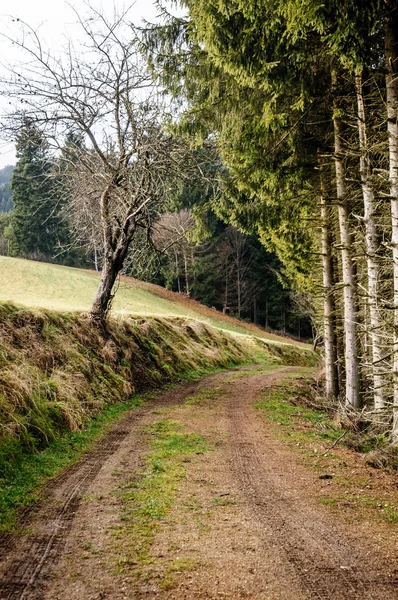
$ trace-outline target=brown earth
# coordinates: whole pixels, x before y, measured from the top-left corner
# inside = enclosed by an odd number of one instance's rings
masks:
[[[383,520],[379,509],[362,511],[361,504],[350,501],[334,507],[320,503],[320,498],[341,494],[341,481],[320,479],[320,472],[302,451],[280,438],[277,428],[266,421],[253,403],[285,374],[300,370],[292,367],[266,373],[248,368],[209,376],[197,382],[184,384],[159,396],[121,420],[92,452],[47,487],[41,504],[24,517],[20,532],[2,539],[0,546],[1,570],[0,599],[58,600],[141,599],[147,598],[182,599],[250,598],[254,600],[390,600],[398,598],[398,550],[396,526]],[[195,455],[184,464],[186,476],[179,481],[176,502],[156,531],[150,550],[151,560],[131,566],[128,561],[128,532],[123,539],[122,502],[120,491],[125,483],[139,478],[148,448],[143,428],[161,418],[179,421],[186,429],[202,435],[213,447],[209,452]],[[343,449],[335,450],[335,465],[351,475],[350,499],[356,480],[359,496],[365,481],[369,498],[396,498],[397,477],[370,469],[359,456]],[[197,399],[195,403],[186,402],[194,393]]]

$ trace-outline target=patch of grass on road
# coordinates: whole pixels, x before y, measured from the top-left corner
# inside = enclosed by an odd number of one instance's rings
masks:
[[[336,426],[325,411],[320,408],[309,408],[301,398],[302,391],[303,377],[310,374],[309,370],[300,370],[300,372],[283,374],[278,384],[264,391],[260,399],[256,404],[256,408],[261,409],[270,421],[280,426],[282,434],[297,443],[317,441],[323,443],[327,442],[334,443],[341,435],[341,428]]]
[[[122,524],[114,533],[118,541],[117,546],[119,558],[117,562],[117,571],[145,577],[145,567],[154,561],[149,551],[160,522],[166,517],[172,507],[175,500],[178,482],[185,477],[186,472],[183,464],[191,455],[207,453],[211,448],[202,437],[194,433],[186,433],[179,422],[172,420],[165,419],[157,422],[145,429],[145,433],[148,437],[151,449],[146,458],[146,465],[139,479],[124,486],[121,493],[123,505]]]
[[[200,390],[195,394],[187,397],[184,404],[187,406],[194,406],[212,403],[217,401],[225,395],[225,390],[220,386],[215,387],[217,388],[203,389]]]

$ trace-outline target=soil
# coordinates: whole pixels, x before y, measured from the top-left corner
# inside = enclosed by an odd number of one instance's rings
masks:
[[[321,503],[320,498],[342,492],[333,480],[320,478],[320,473],[301,451],[285,441],[254,405],[285,374],[299,369],[289,367],[266,373],[247,368],[213,375],[168,391],[127,415],[88,455],[49,484],[40,503],[23,516],[18,532],[0,539],[1,576],[0,599],[56,600],[195,599],[311,600],[387,600],[398,599],[398,550],[396,524],[380,519],[380,511],[363,511],[351,502],[334,507]],[[156,530],[150,551],[151,559],[141,564],[121,566],[119,558],[128,547],[128,540],[119,539],[123,526],[121,489],[125,483],[140,477],[148,447],[143,429],[150,424],[164,418],[180,421],[185,429],[202,435],[213,448],[184,462],[186,476],[180,480],[175,504]],[[361,487],[366,479],[369,496],[391,499],[396,496],[397,479],[395,475],[369,469],[359,456],[345,449],[335,449],[336,457]],[[196,394],[197,402],[187,404],[186,399]]]

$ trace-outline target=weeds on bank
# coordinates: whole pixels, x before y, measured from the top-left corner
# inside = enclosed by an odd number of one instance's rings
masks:
[[[138,480],[124,485],[121,494],[123,504],[122,525],[115,531],[117,550],[120,557],[117,562],[117,571],[143,577],[148,576],[148,566],[154,561],[149,551],[155,535],[161,521],[165,519],[175,500],[178,483],[187,474],[183,465],[193,454],[202,454],[212,449],[202,437],[194,433],[188,433],[184,432],[181,425],[175,420],[161,420],[146,428],[145,433],[149,439],[151,450],[146,459],[146,466]],[[166,586],[170,574],[167,570],[163,580]]]
[[[347,447],[368,455],[364,462],[372,466],[371,460],[375,449],[388,445],[385,436],[372,436],[342,429],[321,406],[317,407],[315,402],[310,401],[308,397],[309,382],[307,380],[307,391],[302,382],[296,381],[302,373],[285,376],[281,383],[265,391],[255,406],[266,415],[269,421],[277,426],[276,432],[294,447],[299,449],[306,457],[308,466],[322,472],[321,479],[329,480],[325,486],[325,493],[318,499],[322,504],[335,508],[353,509],[353,517],[355,509],[359,512],[369,510],[389,523],[398,523],[398,507],[395,503],[382,498],[376,486],[372,487],[372,479],[358,476],[352,468],[347,476],[347,471],[350,467],[334,450],[340,447]],[[295,382],[290,380],[296,378]]]

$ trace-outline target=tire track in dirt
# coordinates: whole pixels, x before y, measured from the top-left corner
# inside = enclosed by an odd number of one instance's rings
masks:
[[[27,530],[33,533],[6,534],[0,537],[0,600],[29,600],[43,595],[41,589],[61,554],[67,536],[84,494],[98,475],[105,462],[116,452],[126,437],[131,434],[133,429],[138,429],[144,417],[156,406],[165,407],[178,402],[175,391],[164,392],[160,398],[148,402],[145,407],[133,410],[115,424],[110,432],[97,442],[93,450],[88,453],[86,457],[75,463],[49,482],[41,495],[43,500],[24,512],[18,525],[20,530]],[[195,384],[189,383],[184,385],[184,396],[196,389]]]
[[[131,426],[139,418],[139,414],[131,414],[124,420],[116,424],[115,428],[98,443],[93,451],[84,459],[73,465],[51,483],[45,490],[45,495],[52,500],[37,507],[35,513],[28,510],[20,526],[28,525],[32,517],[35,523],[44,524],[45,533],[38,535],[32,534],[14,539],[10,536],[6,536],[3,542],[2,555],[17,551],[17,557],[6,563],[6,575],[0,583],[0,599],[5,600],[24,600],[30,597],[40,577],[45,576],[45,571],[54,561],[62,549],[63,541],[68,532],[82,495],[99,472],[105,460],[115,452],[124,438],[129,434]]]
[[[284,477],[283,462],[289,456],[277,456],[278,448],[264,433],[264,427],[259,426],[259,418],[252,405],[259,397],[266,381],[269,385],[276,377],[271,374],[251,387],[241,381],[230,383],[231,398],[228,408],[231,438],[232,466],[234,476],[239,482],[248,502],[251,511],[257,522],[259,534],[267,545],[271,540],[285,555],[293,575],[298,576],[308,598],[319,600],[393,600],[398,598],[398,589],[389,582],[381,580],[378,573],[373,572],[372,557],[369,552],[352,547],[343,532],[312,506],[308,506],[293,492],[290,477]]]

